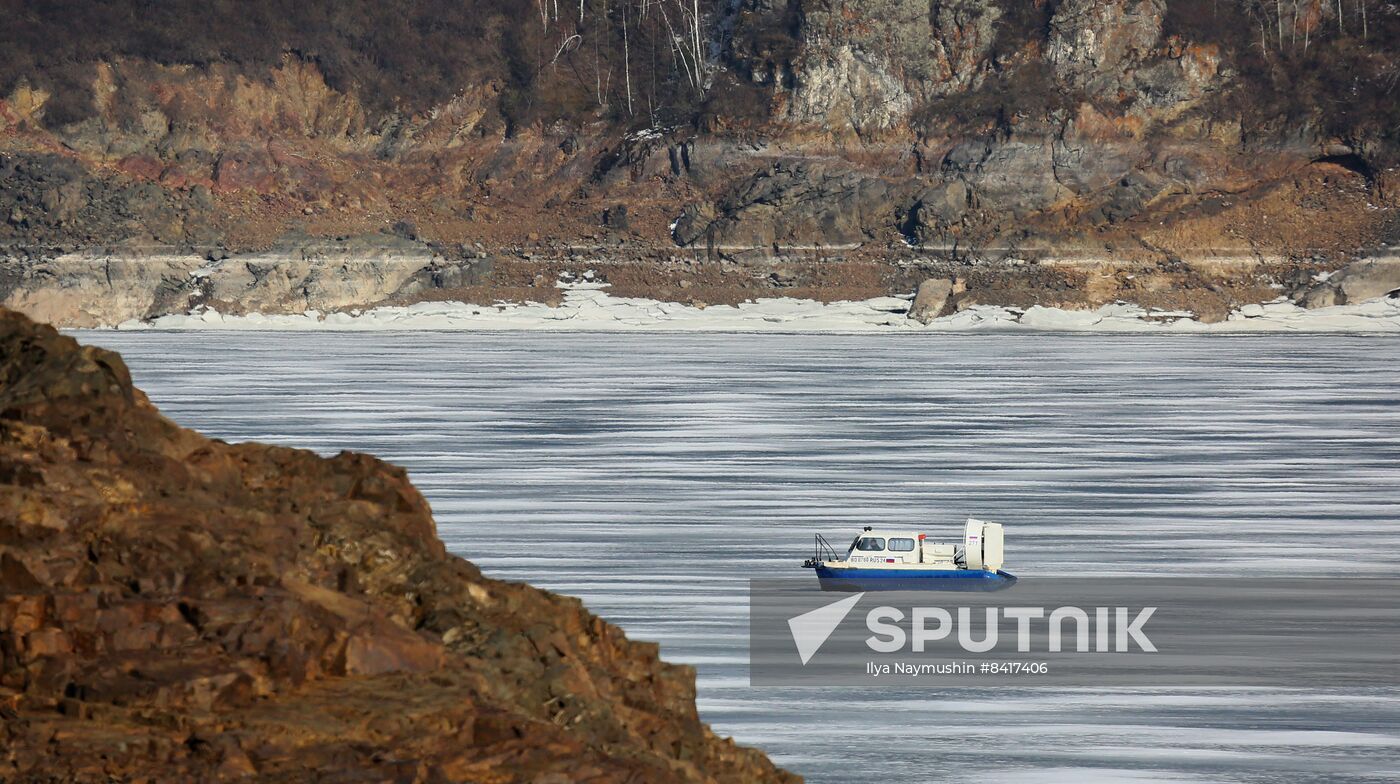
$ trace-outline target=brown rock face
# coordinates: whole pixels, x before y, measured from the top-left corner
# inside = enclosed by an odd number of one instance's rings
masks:
[[[78,343],[9,311],[0,311],[0,781],[214,780],[253,776],[263,780],[481,781],[797,781],[758,753],[714,736],[695,714],[693,670],[660,662],[655,645],[628,641],[620,630],[587,613],[576,599],[484,578],[471,563],[449,555],[436,535],[428,506],[401,469],[349,452],[327,460],[302,450],[212,441],[164,419],[136,389],[118,355]]]
[[[541,244],[616,259],[616,248],[593,245],[602,211],[626,203],[627,221],[607,224],[629,246],[742,255],[755,245],[799,256],[809,248],[863,246],[873,255],[918,253],[997,261],[1010,246],[1069,250],[1142,240],[1163,251],[1161,259],[1249,254],[1307,259],[1395,244],[1400,110],[1391,90],[1400,49],[1400,17],[1374,2],[1275,6],[1195,0],[709,0],[702,2],[577,3],[411,0],[392,8],[365,0],[168,0],[156,15],[140,0],[107,0],[77,17],[61,4],[29,5],[0,34],[0,250],[28,259],[129,241],[208,253],[264,250],[297,231],[323,238],[372,234],[406,221],[415,237],[458,252],[467,246],[513,255]],[[677,33],[692,37],[690,54],[677,51]],[[1294,199],[1300,182],[1316,193]]]

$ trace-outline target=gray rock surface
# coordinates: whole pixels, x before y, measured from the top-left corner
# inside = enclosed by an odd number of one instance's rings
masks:
[[[988,53],[996,38],[997,24],[1003,15],[1000,5],[994,0],[935,0],[930,6],[932,78],[925,86],[926,93],[937,95],[966,91],[981,85],[986,70]]]
[[[951,300],[954,286],[952,281],[945,279],[929,279],[921,282],[907,317],[928,325],[934,319],[952,312]]]
[[[972,192],[966,183],[958,178],[929,186],[918,195],[910,207],[905,210],[899,229],[912,244],[929,244],[946,242],[948,230],[963,219],[971,204]]]
[[[1355,262],[1324,280],[1302,290],[1294,297],[1299,304],[1308,308],[1314,308],[1355,303],[1400,292],[1400,257],[1381,257]]]
[[[678,221],[673,236],[682,245],[704,244],[714,252],[729,254],[786,247],[828,246],[835,247],[858,245],[881,231],[893,231],[897,203],[903,194],[884,180],[837,166],[799,162],[782,162],[738,183],[712,206],[692,206]]]
[[[859,133],[889,129],[902,123],[914,107],[914,100],[901,77],[905,69],[913,69],[909,76],[918,78],[919,53],[927,48],[928,3],[915,0],[817,0],[801,3],[801,25],[802,53],[795,67],[795,83],[788,99],[788,118],[799,124],[819,124],[835,131],[849,128]]]
[[[0,261],[0,304],[47,322],[73,327],[92,327],[188,311],[205,305],[227,314],[303,312],[309,310],[328,312],[375,305],[397,296],[407,296],[433,288],[451,288],[475,283],[490,271],[490,260],[450,263],[440,260],[428,246],[393,235],[381,234],[328,241],[290,234],[271,250],[212,259],[158,248],[125,247],[89,250],[36,261],[13,259]]]
[[[1073,194],[1055,176],[1051,146],[1048,138],[1031,136],[1006,140],[979,140],[954,151],[945,162],[945,167],[956,172],[973,186],[980,198],[1002,206],[1016,216],[1049,208]]]
[[[803,50],[797,64],[794,86],[787,103],[789,120],[800,123],[818,124],[838,132],[849,129],[861,134],[892,129],[904,123],[919,103],[934,97],[969,90],[981,84],[987,69],[987,55],[994,42],[1002,8],[993,0],[811,0],[802,4],[801,27]]]
[[[216,233],[213,224],[213,202],[208,188],[200,186],[171,190],[152,182],[133,181],[91,171],[72,158],[46,153],[0,154],[0,241],[28,247],[42,246],[50,237],[63,236],[75,247],[122,237],[152,238],[164,244],[196,244],[210,241]]]
[[[1073,87],[1104,95],[1123,89],[1131,67],[1149,58],[1161,34],[1165,6],[1163,0],[1068,0],[1058,6],[1052,18],[1045,55],[1060,80]]]
[[[1176,118],[1217,86],[1221,64],[1218,52],[1210,48],[1184,46],[1178,41],[1163,41],[1166,0],[1068,0],[1055,8],[1044,55],[1063,87],[1084,92],[1104,102],[1125,103],[1127,112],[1149,122],[1160,122]]]
[[[191,276],[207,262],[201,257],[187,254],[154,252],[145,253],[131,249],[93,249],[33,262],[16,259],[0,260],[5,286],[0,291],[0,305],[22,312],[39,321],[71,327],[94,327],[142,317],[151,311],[157,301],[186,300],[194,280]]]
[[[789,105],[789,116],[800,124],[824,123],[833,128],[849,127],[857,133],[889,129],[901,124],[913,109],[914,101],[895,74],[893,65],[884,57],[848,44],[827,47],[821,42],[814,42],[816,46],[801,71]]]

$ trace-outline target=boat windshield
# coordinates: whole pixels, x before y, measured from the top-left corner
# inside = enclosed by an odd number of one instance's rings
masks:
[[[862,536],[856,541],[856,549],[863,551],[883,551],[885,548],[885,539],[881,537]]]

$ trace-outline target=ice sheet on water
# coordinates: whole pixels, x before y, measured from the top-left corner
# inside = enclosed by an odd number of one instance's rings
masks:
[[[793,334],[580,334],[471,332],[85,333],[81,339],[122,351],[138,383],[176,420],[229,440],[257,439],[333,453],[346,448],[372,452],[407,468],[430,502],[446,544],[492,574],[574,594],[635,638],[659,641],[667,659],[697,665],[701,715],[720,732],[774,753],[780,761],[818,783],[1167,780],[1263,783],[1400,780],[1400,691],[1340,692],[1321,682],[1286,690],[1060,690],[1011,688],[762,691],[748,686],[746,580],[756,575],[800,574],[814,531],[845,535],[871,521],[918,520],[941,538],[970,514],[1008,523],[1010,570],[1024,577],[1087,571],[1117,575],[1288,574],[1341,566],[1360,577],[1400,573],[1400,532],[1395,513],[1400,472],[1400,338],[1310,335],[1213,340],[1163,329],[1104,340],[1028,332],[1042,311],[975,308],[952,317],[982,326],[905,341],[886,334],[820,335],[776,323]],[[723,314],[795,319],[814,309],[778,301],[699,310],[674,303],[647,303],[674,320]],[[1240,325],[1296,313],[1287,303],[1272,303]],[[1122,304],[1091,315],[1109,323],[1137,312]],[[511,545],[515,537],[548,544],[525,550]]]

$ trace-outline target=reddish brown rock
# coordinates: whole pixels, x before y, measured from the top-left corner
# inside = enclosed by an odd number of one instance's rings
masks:
[[[309,777],[382,781],[795,782],[758,752],[716,737],[696,716],[693,670],[660,662],[655,645],[629,641],[621,631],[586,612],[578,600],[483,577],[471,563],[445,553],[424,500],[400,469],[351,452],[328,459],[293,449],[212,441],[165,420],[134,387],[120,356],[78,343],[13,313],[0,310],[0,781],[219,780],[250,776],[273,781],[300,781]]]

